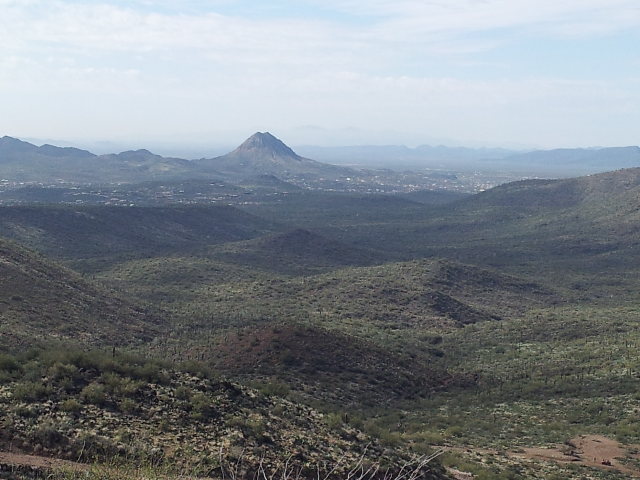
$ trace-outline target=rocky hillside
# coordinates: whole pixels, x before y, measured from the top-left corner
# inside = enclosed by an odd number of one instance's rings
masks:
[[[69,459],[106,460],[119,456],[129,462],[150,461],[157,465],[167,464],[175,471],[218,477],[225,471],[236,478],[253,478],[261,467],[271,474],[285,469],[302,478],[321,477],[342,478],[359,463],[367,469],[377,465],[381,470],[398,471],[404,463],[416,458],[397,450],[384,446],[350,426],[347,419],[328,416],[275,395],[266,388],[261,391],[249,389],[218,378],[209,371],[190,363],[175,370],[159,363],[128,356],[111,357],[94,352],[66,352],[37,352],[29,358],[1,356],[0,412],[5,421],[0,431],[0,441],[15,452]],[[425,464],[421,470],[427,479],[443,478],[437,464]]]
[[[160,329],[160,321],[132,304],[114,297],[112,292],[85,280],[78,274],[47,260],[41,256],[12,242],[0,239],[0,350],[22,350],[33,344],[54,339],[66,339],[89,344],[115,345],[124,342],[134,342],[138,339],[151,339]]]
[[[239,335],[229,334],[226,339],[212,346],[189,352],[193,355],[213,360],[221,370],[229,374],[251,379],[268,379],[275,376],[285,381],[297,392],[310,399],[319,400],[357,410],[361,406],[380,406],[406,399],[417,399],[447,388],[474,384],[473,379],[453,376],[439,368],[407,355],[395,354],[371,342],[319,328],[276,323],[259,327],[243,329]],[[443,355],[435,341],[426,348],[426,353],[436,357]]]

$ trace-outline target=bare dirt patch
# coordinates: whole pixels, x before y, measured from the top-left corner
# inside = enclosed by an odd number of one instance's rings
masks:
[[[474,475],[468,472],[464,472],[456,469],[448,467],[447,472],[453,479],[458,480],[473,480],[474,476]]]
[[[613,469],[640,478],[640,469],[635,469],[632,465],[623,463],[624,458],[640,459],[640,454],[628,454],[628,449],[634,449],[639,447],[634,445],[623,447],[616,441],[603,436],[595,435],[577,436],[568,445],[559,445],[554,448],[524,448],[524,453],[510,453],[509,455],[514,457],[531,458],[564,463],[577,463],[586,466],[607,469]]]

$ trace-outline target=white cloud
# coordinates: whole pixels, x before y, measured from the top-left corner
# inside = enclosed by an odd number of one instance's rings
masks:
[[[47,136],[46,125],[64,109],[68,128],[120,131],[163,134],[176,126],[172,119],[180,117],[182,130],[206,124],[218,128],[242,125],[249,118],[260,125],[288,128],[308,124],[342,127],[356,125],[364,128],[426,131],[439,136],[543,142],[567,132],[588,131],[590,136],[603,127],[598,118],[622,112],[634,121],[640,119],[632,110],[640,107],[636,84],[622,82],[623,72],[612,72],[608,80],[563,79],[544,71],[509,76],[508,60],[480,58],[479,53],[498,50],[517,38],[590,38],[617,32],[626,32],[640,26],[640,3],[636,0],[450,0],[430,1],[350,0],[300,1],[309,7],[337,12],[339,20],[299,13],[298,18],[227,13],[232,1],[202,2],[131,2],[129,7],[107,2],[73,2],[37,0],[0,0],[0,91],[4,112],[0,128],[10,126],[13,118],[40,131],[24,133],[33,136]],[[439,62],[461,69],[502,67],[490,79],[428,70]],[[632,138],[632,127],[611,124],[606,130],[614,138]],[[104,113],[90,125],[81,120],[97,110]],[[416,73],[412,67],[428,58],[433,62]],[[28,117],[17,110],[28,101],[32,102]],[[24,97],[24,101],[7,100],[13,91]],[[51,114],[32,114],[47,107]]]
[[[550,34],[585,35],[605,33],[628,29],[640,25],[640,4],[634,0],[565,0],[561,2],[548,0],[489,0],[480,2],[467,0],[431,1],[374,1],[328,2],[331,8],[348,11],[358,16],[376,15],[375,21],[364,25],[318,21],[311,18],[293,19],[270,18],[263,20],[226,16],[210,13],[195,15],[157,13],[102,3],[81,4],[56,1],[42,1],[14,2],[5,0],[0,5],[0,40],[5,49],[26,47],[65,48],[88,53],[99,51],[195,51],[226,59],[234,55],[237,61],[255,61],[259,58],[282,60],[287,54],[297,54],[299,61],[306,54],[312,58],[332,53],[347,58],[363,54],[372,56],[374,50],[418,45],[426,49],[445,40],[460,42],[460,37],[468,34],[502,29],[523,28]],[[491,48],[489,43],[481,48]]]

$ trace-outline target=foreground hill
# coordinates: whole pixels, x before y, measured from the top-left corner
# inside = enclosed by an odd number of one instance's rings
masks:
[[[299,478],[316,478],[320,474],[327,478],[344,478],[350,470],[358,467],[360,461],[396,472],[413,457],[399,450],[384,447],[378,442],[336,418],[326,417],[312,409],[269,393],[266,384],[263,393],[218,378],[209,370],[193,363],[177,366],[127,355],[110,356],[94,351],[35,351],[28,357],[1,357],[0,372],[1,416],[8,421],[0,430],[0,445],[15,452],[57,457],[77,461],[106,461],[118,466],[118,458],[132,464],[150,464],[157,467],[164,466],[166,475],[222,476],[231,475],[233,479],[256,478],[259,473],[274,475],[283,471]],[[444,478],[438,465],[423,463],[420,472],[428,479]],[[419,459],[413,468],[421,466]],[[34,383],[31,378],[43,379]]]
[[[113,345],[132,342],[143,339],[148,340],[160,332],[159,320],[130,304],[114,297],[112,293],[103,288],[87,282],[77,274],[9,241],[0,239],[0,350],[23,350],[32,345],[56,339],[65,339],[88,345]]]

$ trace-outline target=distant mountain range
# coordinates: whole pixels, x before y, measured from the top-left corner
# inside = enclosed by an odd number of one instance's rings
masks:
[[[521,171],[580,175],[640,166],[640,148],[636,146],[604,148],[587,148],[520,151],[497,148],[471,148],[422,145],[412,149],[402,145],[377,146],[373,145],[334,147],[324,147],[304,145],[295,148],[300,153],[323,162],[362,167],[384,167],[393,169],[431,167],[462,169],[502,169],[512,171]]]
[[[70,147],[64,148],[46,144],[41,147],[6,136],[0,139],[0,179],[11,182],[70,183],[136,183],[148,181],[162,181],[217,178],[229,181],[237,181],[260,175],[273,175],[282,179],[303,175],[336,179],[354,174],[353,170],[336,164],[358,165],[359,168],[386,167],[400,170],[404,169],[441,168],[477,170],[496,169],[553,175],[570,176],[640,166],[640,148],[636,146],[594,149],[561,149],[546,151],[519,152],[503,149],[479,149],[420,146],[413,149],[404,146],[298,147],[300,155],[268,132],[258,132],[233,151],[225,155],[208,159],[190,160],[163,157],[146,150],[127,151],[118,154],[96,155],[88,151]]]
[[[0,139],[0,158],[4,159],[14,155],[35,154],[43,156],[56,158],[65,157],[88,158],[95,157],[96,155],[88,151],[70,147],[58,147],[47,144],[38,147],[30,143],[19,140],[8,136],[5,136]]]
[[[169,178],[177,178],[192,177],[195,169],[193,164],[187,160],[160,157],[146,150],[130,151],[114,154],[97,156],[90,152],[74,148],[62,148],[49,145],[39,147],[7,136],[0,138],[0,179],[18,182],[34,182],[53,183],[61,180],[68,183],[102,183],[131,182]]]
[[[530,152],[514,154],[500,159],[506,164],[533,165],[546,167],[551,166],[558,168],[567,168],[576,167],[613,170],[623,168],[631,168],[640,166],[640,147],[635,146],[595,149],[571,149],[539,150]]]
[[[452,148],[440,145],[435,147],[427,145],[422,145],[415,148],[410,148],[403,145],[388,145],[380,146],[374,145],[331,147],[324,147],[305,145],[296,147],[296,150],[304,155],[330,163],[347,164],[384,163],[391,161],[400,162],[433,161],[441,162],[456,161],[475,161],[483,159],[503,159],[521,152],[499,148],[482,148],[476,149],[461,147]]]
[[[168,180],[217,178],[238,180],[259,175],[274,175],[281,177],[304,173],[333,175],[348,174],[351,170],[311,160],[298,155],[281,141],[269,133],[256,133],[235,150],[226,155],[214,158],[192,161],[176,158],[165,158],[143,149],[139,150],[98,156],[88,151],[74,148],[62,148],[49,145],[38,146],[9,137],[0,138],[0,179],[18,182],[41,182],[48,183],[62,181],[69,183],[133,183],[154,180]]]

